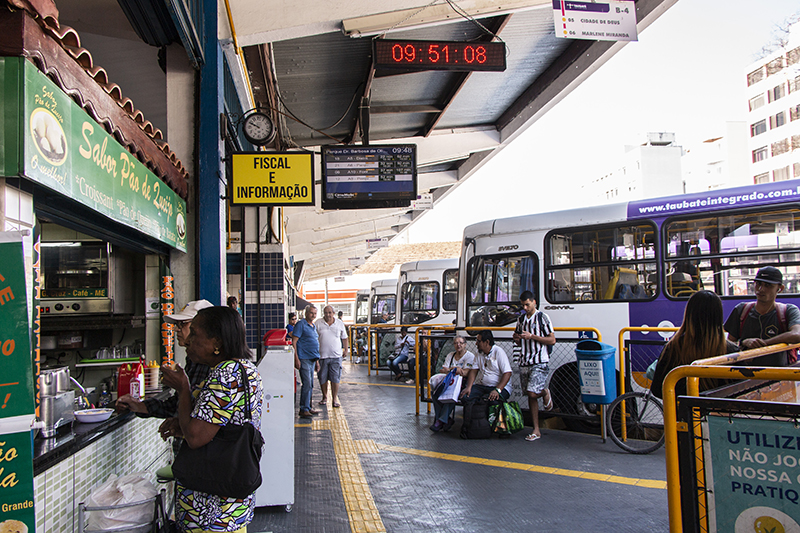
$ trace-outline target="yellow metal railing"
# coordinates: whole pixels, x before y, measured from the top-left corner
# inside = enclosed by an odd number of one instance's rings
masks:
[[[618,338],[618,354],[620,374],[619,375],[619,396],[625,394],[625,382],[626,373],[625,356],[629,349],[624,346],[624,337],[625,333],[634,332],[676,332],[680,328],[674,327],[626,327],[620,330]]]
[[[625,394],[626,373],[627,365],[625,364],[626,358],[626,354],[630,350],[624,346],[624,337],[625,333],[634,332],[676,332],[680,328],[674,327],[627,327],[620,330],[618,338],[619,385],[618,392],[618,397]],[[622,401],[620,406],[621,410],[620,422],[621,424],[621,437],[623,441],[627,441],[627,427],[626,408],[625,401]],[[605,416],[601,416],[601,424],[603,440],[605,443],[605,436],[607,432]]]
[[[434,331],[453,332],[454,334],[458,331],[476,332],[488,330],[493,331],[515,331],[515,327],[489,327],[483,326],[457,327],[451,325],[447,326],[425,326],[424,329],[430,333]],[[602,335],[598,329],[591,327],[554,327],[554,332],[580,332],[589,331],[597,335],[597,340],[602,341]],[[420,394],[419,371],[419,365],[417,365],[416,388],[416,414],[419,415]],[[430,347],[430,343],[428,343],[428,365],[429,363],[428,375],[431,376],[434,370],[432,365]],[[427,398],[431,401],[431,391],[429,386],[427,392]],[[430,403],[428,403],[427,411],[430,412]],[[417,336],[417,346],[419,346],[419,339]]]
[[[687,396],[699,396],[699,378],[736,379],[753,379],[779,381],[800,381],[800,368],[790,367],[744,367],[714,366],[753,359],[760,356],[800,347],[800,344],[776,345],[698,360],[691,365],[674,368],[666,377],[663,386],[664,428],[665,434],[668,500],[670,533],[681,533],[682,527],[681,493],[677,436],[678,430],[676,396],[675,387],[681,379],[687,379]],[[701,519],[706,519],[704,514]]]

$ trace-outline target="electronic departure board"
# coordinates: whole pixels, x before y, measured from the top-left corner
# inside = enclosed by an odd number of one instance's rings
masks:
[[[398,145],[350,146],[322,146],[322,209],[350,209],[400,207],[408,207],[417,197],[416,144]]]
[[[506,71],[506,53],[505,44],[501,42],[491,42],[475,41],[469,42],[445,41],[396,40],[375,39],[374,43],[373,56],[374,67],[378,69],[383,68],[425,70],[486,71]]]

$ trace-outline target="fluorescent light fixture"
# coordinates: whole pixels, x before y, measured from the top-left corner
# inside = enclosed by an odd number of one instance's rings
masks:
[[[420,7],[347,19],[342,21],[343,32],[350,37],[364,37],[434,25],[463,21],[463,17],[452,9],[449,4],[444,2],[423,8]],[[551,8],[553,0],[463,0],[455,2],[459,8],[469,15],[478,18],[500,15],[530,9],[546,7]]]

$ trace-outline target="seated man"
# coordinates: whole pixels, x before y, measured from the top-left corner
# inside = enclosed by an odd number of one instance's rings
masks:
[[[399,365],[406,362],[412,357],[415,344],[415,337],[408,333],[408,326],[402,326],[400,333],[395,339],[395,358],[388,361],[389,368],[395,375],[395,381],[402,379],[402,371]]]
[[[489,401],[496,401],[501,398],[507,401],[512,391],[512,368],[507,354],[499,347],[495,345],[492,330],[483,330],[478,333],[476,342],[479,353],[476,359],[477,368],[470,369],[467,380],[467,384],[461,396],[468,401],[476,400],[487,394]]]

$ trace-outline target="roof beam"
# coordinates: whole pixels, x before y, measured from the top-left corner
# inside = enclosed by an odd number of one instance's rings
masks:
[[[461,15],[453,10],[451,6],[445,3],[435,5],[429,4],[421,8],[417,7],[351,18],[342,21],[342,27],[345,34],[351,37],[359,37],[434,25],[461,21]],[[478,18],[507,14],[516,11],[538,7],[549,4],[551,0],[461,0],[458,4],[459,8],[471,16]]]
[[[433,131],[468,80],[471,76],[473,72],[459,73],[451,86],[442,104],[442,110],[434,116],[422,130],[419,134],[424,137],[428,137]],[[485,21],[485,25],[494,35],[482,35],[479,41],[491,42],[496,34],[499,34],[506,25],[510,19],[511,15],[502,15]]]

